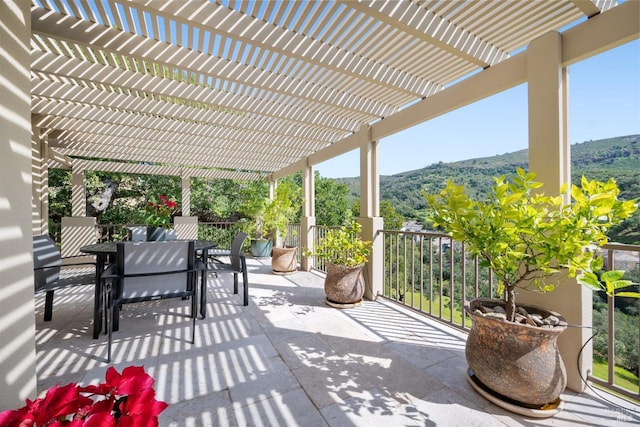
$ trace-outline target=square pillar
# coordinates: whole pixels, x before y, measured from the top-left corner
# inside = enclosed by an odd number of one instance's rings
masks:
[[[83,246],[97,243],[97,231],[96,226],[97,222],[95,217],[63,217],[61,224],[61,253],[62,257],[86,255],[82,253],[79,249]],[[94,257],[87,255],[87,258],[88,261]]]
[[[379,215],[379,185],[378,162],[378,141],[371,140],[371,126],[365,126],[358,132],[361,136],[360,149],[360,217],[358,221],[361,226],[361,239],[372,242],[371,254],[365,266],[364,276],[365,280],[365,299],[375,300],[379,294],[383,294],[384,288],[384,250],[383,237],[379,232],[384,227],[384,220]]]
[[[303,207],[302,208],[303,212],[300,221],[300,244],[303,249],[303,253],[301,259],[301,269],[304,271],[309,271],[314,267],[313,262],[313,257],[308,257],[304,255],[305,248],[313,248],[315,237],[315,228],[316,223],[315,210],[315,179],[313,167],[309,165],[303,169],[302,174]]]
[[[372,242],[372,248],[369,260],[366,264],[364,272],[365,286],[365,292],[364,297],[369,300],[374,300],[384,292],[384,240],[383,236],[379,231],[383,229],[383,225],[384,221],[382,217],[376,217],[372,218],[360,217],[358,221],[362,227],[360,236],[363,240]]]
[[[74,163],[72,170],[72,198],[71,203],[72,213],[72,217],[86,217],[87,212],[86,203],[87,205],[86,190],[86,172],[84,168],[77,167]]]
[[[30,47],[31,23],[30,2],[19,0],[2,0],[0,4],[0,39],[2,43],[2,53],[0,57],[0,66],[3,82],[0,86],[0,105],[3,112],[0,116],[0,134],[2,182],[0,186],[0,258],[2,262],[2,275],[0,291],[0,340],[2,347],[0,364],[0,411],[18,408],[25,405],[25,399],[36,399],[36,330],[34,297],[32,236],[33,232],[32,209],[32,138],[30,94],[31,90],[30,73]]]
[[[198,217],[184,216],[177,216],[173,218],[174,222],[174,228],[176,232],[178,239],[183,239],[196,240],[198,237]]]
[[[32,231],[33,235],[40,235],[48,233],[48,170],[47,161],[48,157],[47,146],[44,139],[41,137],[40,128],[32,125],[31,130],[32,164]]]
[[[539,190],[548,195],[558,195],[561,185],[571,182],[570,157],[570,148],[568,140],[568,71],[562,67],[562,36],[552,31],[531,42],[527,52],[529,135],[529,170],[537,173],[537,180],[545,185]],[[572,281],[557,287],[553,292],[545,294],[525,291],[519,292],[516,300],[520,303],[537,305],[561,313],[571,325],[592,326],[592,291]],[[584,391],[585,387],[577,368],[578,362],[584,375],[592,368],[592,345],[587,345],[578,361],[578,353],[583,344],[590,338],[591,330],[580,328],[569,328],[559,337],[558,345],[567,370],[567,388],[579,392]],[[570,202],[569,193],[564,198],[565,204]]]
[[[189,217],[190,213],[191,190],[190,189],[190,177],[182,177],[182,199],[181,206],[182,216]]]
[[[316,216],[302,216],[300,220],[300,244],[303,251],[303,254],[301,258],[301,271],[310,271],[314,266],[313,262],[314,258],[305,256],[304,251],[307,248],[313,248],[315,234]]]

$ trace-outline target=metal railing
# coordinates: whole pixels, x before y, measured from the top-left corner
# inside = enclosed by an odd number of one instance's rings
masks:
[[[228,222],[221,221],[217,222],[198,222],[198,237],[199,239],[215,241],[220,248],[230,248],[234,237],[240,228],[239,223],[235,222]]]
[[[470,256],[462,243],[453,241],[447,234],[435,233],[383,230],[384,246],[384,287],[383,296],[460,329],[468,330],[472,323],[463,308],[465,301],[479,297],[496,297],[496,285],[492,272],[487,268],[480,267],[477,259]]]
[[[594,303],[594,338],[606,336],[606,354],[599,354],[594,347],[594,368],[587,378],[594,383],[609,390],[640,402],[640,385],[638,381],[640,366],[640,299],[626,299],[618,297],[607,297],[606,327],[595,320],[598,314],[597,305]],[[624,279],[630,280],[635,283],[640,283],[640,245],[607,244],[602,249],[606,270],[625,270]],[[602,362],[606,364],[606,375],[600,370],[596,370],[596,365]],[[622,307],[626,307],[627,312],[635,313],[635,315],[623,314]],[[624,342],[636,344],[628,347],[622,343],[624,337]],[[628,328],[631,320],[636,328]]]
[[[327,232],[332,229],[338,229],[339,227],[335,226],[331,227],[327,226],[321,226],[317,225],[312,227],[313,231],[313,246],[312,251],[313,253],[313,248],[317,247],[318,243],[327,236]],[[320,259],[314,255],[313,257],[313,263],[314,269],[321,271],[326,273],[326,260]]]
[[[126,239],[129,233],[128,228],[131,227],[146,227],[142,224],[96,224],[96,231],[97,241],[100,243],[108,241],[118,241]]]

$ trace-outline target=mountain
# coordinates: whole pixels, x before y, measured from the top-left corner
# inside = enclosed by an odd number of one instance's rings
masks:
[[[422,219],[426,205],[422,194],[422,190],[431,193],[440,191],[451,178],[458,184],[465,184],[474,197],[480,197],[487,192],[496,176],[512,174],[517,167],[528,169],[528,150],[521,150],[512,153],[448,163],[441,162],[419,169],[388,176],[380,176],[381,199],[390,201],[397,211],[407,219]],[[590,179],[608,180],[611,176],[616,179],[621,191],[621,198],[627,199],[640,198],[640,135],[632,135],[589,141],[571,145],[572,169],[572,180],[577,183],[583,174]],[[359,196],[359,177],[353,178],[342,178],[335,180],[344,183],[349,187],[350,198],[355,199]]]

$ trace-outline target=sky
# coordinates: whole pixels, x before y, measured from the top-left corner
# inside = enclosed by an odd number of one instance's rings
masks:
[[[383,139],[379,142],[379,173],[384,176],[422,168],[437,162],[449,162],[491,156],[526,149],[528,136],[527,113],[527,86],[524,84]],[[594,140],[640,133],[640,40],[636,40],[619,47],[575,64],[569,67],[569,139],[571,144]],[[319,164],[314,167],[323,177],[336,178],[357,176],[359,172],[359,149]]]

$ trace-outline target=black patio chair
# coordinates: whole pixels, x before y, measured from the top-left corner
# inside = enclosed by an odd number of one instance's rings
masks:
[[[108,329],[108,351],[107,362],[111,362],[112,332],[119,330],[119,315],[122,305],[126,304],[170,298],[191,298],[191,304],[192,331],[191,340],[192,345],[195,339],[195,323],[197,307],[196,289],[196,275],[204,269],[196,264],[194,245],[195,241],[175,241],[155,242],[118,242],[115,262],[101,275],[101,280],[107,291],[107,309],[109,314]]]
[[[87,261],[87,256],[62,257],[58,248],[49,235],[35,235],[33,239],[34,283],[36,293],[46,292],[45,301],[44,321],[52,321],[54,291],[58,289],[71,286],[95,285],[95,262]],[[86,268],[77,268],[84,265]],[[88,270],[89,265],[93,267]]]
[[[246,233],[238,232],[234,238],[230,249],[216,248],[210,251],[209,256],[211,260],[208,264],[208,271],[214,273],[216,277],[220,274],[231,273],[234,275],[234,294],[238,294],[238,275],[242,273],[243,281],[243,302],[244,306],[248,306],[248,276],[245,256],[242,252],[242,247],[248,236]],[[229,258],[228,263],[222,261],[221,258]]]

